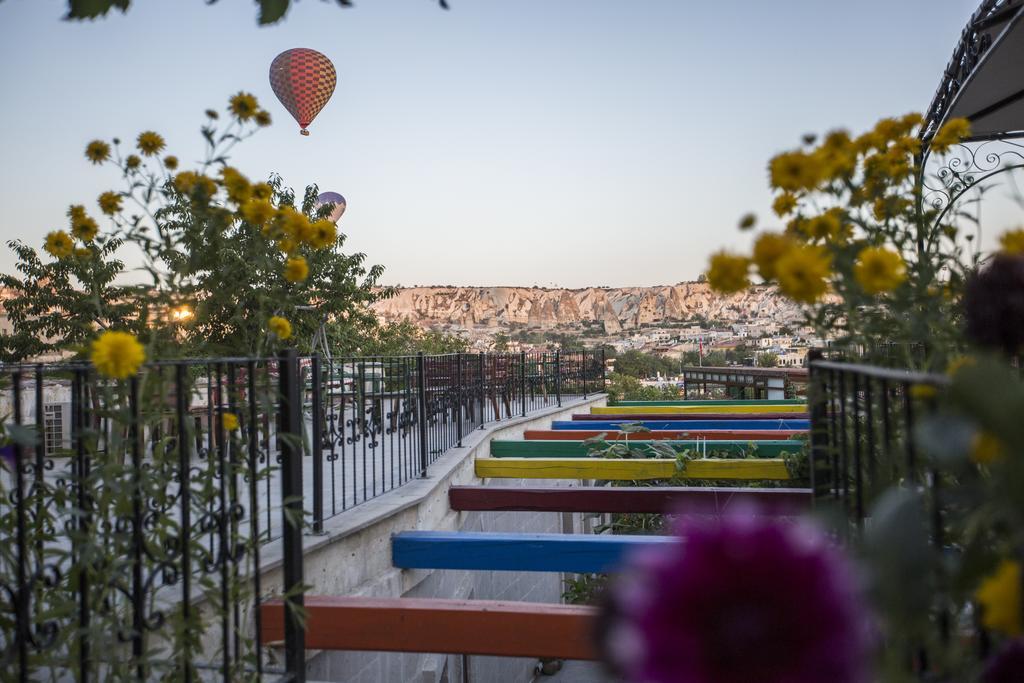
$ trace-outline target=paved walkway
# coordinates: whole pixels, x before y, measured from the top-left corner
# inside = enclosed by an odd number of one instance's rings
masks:
[[[539,675],[534,679],[535,683],[619,683],[617,679],[609,677],[603,665],[597,662],[575,661],[566,661],[559,672],[551,676]]]

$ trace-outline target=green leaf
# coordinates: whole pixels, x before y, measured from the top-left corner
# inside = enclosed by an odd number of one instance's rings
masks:
[[[130,4],[130,0],[69,0],[68,4],[69,6],[67,15],[65,17],[66,20],[72,20],[93,19],[97,17],[104,16],[113,8],[119,9],[122,13],[126,12]]]
[[[282,19],[289,9],[290,0],[258,0],[260,5],[259,25],[267,25],[276,23]]]
[[[923,417],[914,428],[915,439],[922,449],[927,454],[939,465],[945,469],[956,470],[967,464],[976,428],[975,424],[959,415],[944,413]]]
[[[12,442],[25,447],[36,447],[38,435],[35,426],[11,424],[7,424],[5,427],[6,434]]]

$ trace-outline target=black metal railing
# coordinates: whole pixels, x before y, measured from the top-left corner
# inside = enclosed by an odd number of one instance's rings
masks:
[[[169,679],[187,681],[214,676],[226,681],[284,676],[284,670],[269,668],[258,640],[262,555],[272,550],[265,543],[278,539],[282,548],[298,547],[298,554],[283,552],[286,586],[301,586],[301,499],[290,498],[301,461],[301,433],[295,420],[301,403],[294,353],[268,359],[220,359],[150,363],[137,375],[121,381],[104,380],[86,364],[0,366],[0,405],[9,460],[0,471],[0,522],[5,540],[0,546],[0,665],[14,681],[71,678],[80,681]],[[286,592],[293,603],[301,603],[301,593]],[[288,637],[296,638],[295,620],[288,626]]]
[[[826,510],[831,506],[841,512],[839,533],[849,540],[861,538],[870,524],[873,506],[887,490],[900,486],[920,495],[924,506],[929,545],[937,555],[947,556],[952,552],[947,532],[948,497],[944,496],[943,477],[930,459],[921,454],[917,429],[921,419],[935,409],[936,398],[950,382],[947,376],[852,363],[823,360],[820,352],[811,352],[809,366],[809,407],[811,427],[811,482],[817,506]],[[946,600],[936,594],[929,617],[936,630],[932,646],[945,647],[952,637],[953,620]],[[921,674],[929,670],[929,649],[920,643],[907,655],[908,667]],[[987,646],[987,636],[981,628],[973,628],[973,637],[982,652]],[[920,581],[934,581],[937,586],[946,585],[946,576],[921,577]],[[936,561],[933,566],[941,573],[943,563]]]
[[[326,519],[423,475],[429,466],[452,447],[461,447],[467,434],[487,423],[524,415],[533,411],[603,391],[603,357],[599,351],[454,354],[382,357],[303,358],[302,363],[310,443],[322,444],[311,452],[310,491],[306,504],[316,532],[321,530]]]
[[[83,681],[164,678],[180,680],[303,679],[302,578],[302,531],[310,525],[316,534],[332,516],[426,474],[430,464],[480,426],[604,390],[602,354],[588,351],[340,358],[300,357],[290,351],[272,359],[232,358],[153,362],[134,377],[118,381],[101,379],[88,364],[0,366],[0,418],[4,464],[0,464],[0,616],[0,667],[15,680],[28,681],[46,675]],[[284,666],[274,667],[258,641],[260,604],[268,595],[261,573],[268,561],[283,561],[286,629]]]
[[[900,484],[916,485],[927,484],[932,493],[939,480],[936,474],[920,456],[915,434],[915,426],[923,408],[927,408],[935,394],[950,382],[947,376],[844,362],[825,361],[817,352],[812,352],[810,362],[809,408],[811,424],[812,485],[818,500],[834,500],[846,514],[854,530],[861,531],[871,503],[889,487]],[[933,532],[937,542],[942,540],[940,518],[935,515]]]

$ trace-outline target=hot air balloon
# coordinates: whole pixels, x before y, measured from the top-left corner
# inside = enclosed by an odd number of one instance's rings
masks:
[[[333,93],[336,83],[336,73],[334,65],[327,57],[318,51],[306,48],[295,48],[284,51],[275,58],[270,67],[269,77],[272,88],[278,98],[299,124],[301,135],[309,135],[307,127],[326,104]]]
[[[317,196],[317,207],[333,203],[334,207],[328,218],[332,221],[336,222],[341,218],[347,207],[346,199],[340,194],[335,192],[324,192]]]

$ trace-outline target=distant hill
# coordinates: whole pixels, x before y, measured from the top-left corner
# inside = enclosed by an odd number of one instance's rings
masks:
[[[380,317],[389,322],[407,319],[426,327],[454,327],[468,329],[499,329],[514,325],[550,329],[601,324],[608,335],[646,325],[691,320],[698,316],[708,319],[727,322],[763,318],[779,322],[802,320],[800,308],[777,293],[773,286],[755,286],[735,295],[725,296],[713,292],[705,282],[685,282],[674,285],[649,287],[564,289],[528,287],[417,287],[399,288],[397,296],[374,304],[373,308]]]

